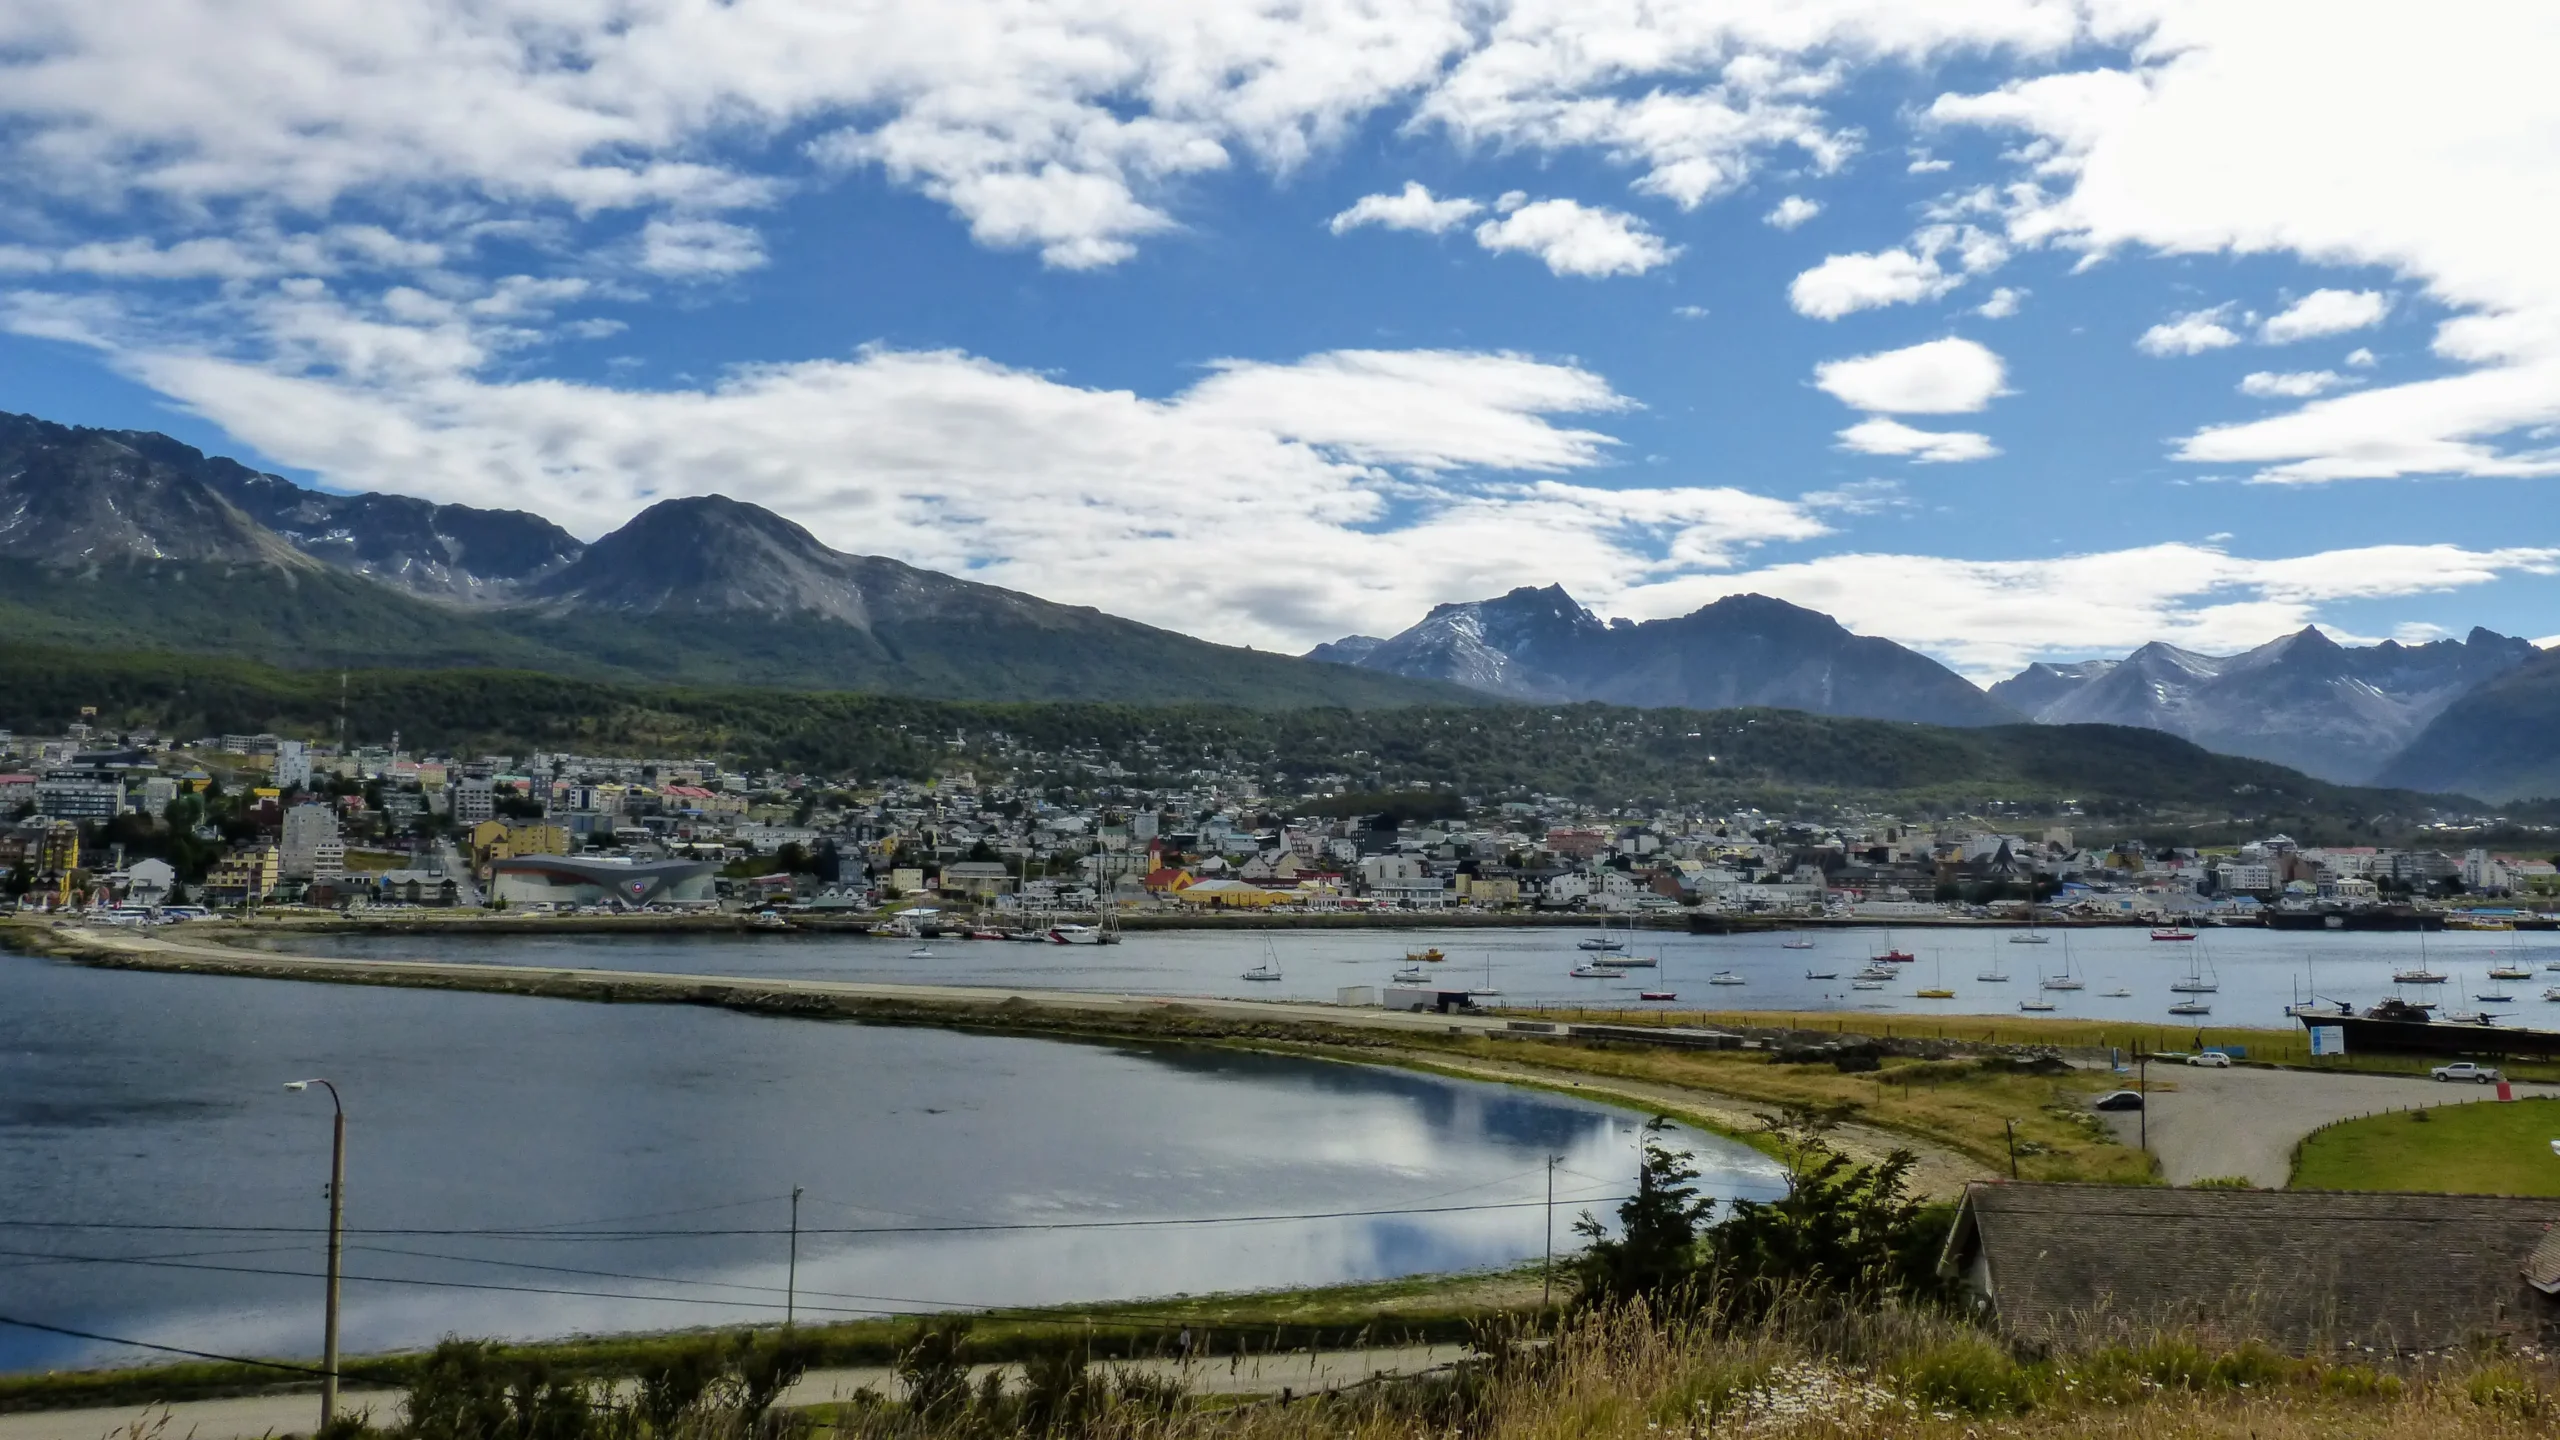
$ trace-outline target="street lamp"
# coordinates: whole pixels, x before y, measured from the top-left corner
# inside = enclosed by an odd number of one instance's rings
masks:
[[[328,1090],[334,1109],[331,1178],[327,1191],[330,1204],[329,1240],[327,1254],[323,1381],[320,1426],[324,1432],[334,1419],[339,1391],[339,1325],[346,1118],[335,1084],[323,1078],[286,1082],[284,1089],[298,1093],[315,1084]]]

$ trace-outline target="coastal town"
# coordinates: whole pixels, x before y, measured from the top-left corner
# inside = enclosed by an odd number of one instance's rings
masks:
[[[2283,923],[2304,918],[2488,927],[2537,923],[2560,898],[2553,855],[2474,847],[2307,846],[2281,833],[2214,848],[2089,838],[2050,818],[1625,810],[1549,795],[1489,801],[1436,790],[1346,791],[1279,796],[1248,775],[1209,769],[1142,777],[1097,767],[1076,786],[952,769],[926,780],[747,772],[700,757],[430,755],[253,733],[175,740],[143,732],[104,734],[84,724],[47,737],[0,735],[0,896],[23,912],[86,911],[134,921],[280,906],[351,912],[397,907],[514,909],[521,913],[710,909],[875,915],[946,906],[1022,924],[1068,917],[1382,912],[1527,916],[1556,911],[1703,921],[1743,916],[1897,923],[2035,918],[2133,923]]]

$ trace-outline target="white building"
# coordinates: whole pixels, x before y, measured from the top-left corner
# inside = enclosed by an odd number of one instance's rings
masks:
[[[279,858],[279,873],[283,878],[310,881],[334,881],[343,877],[345,850],[335,809],[325,804],[297,805],[285,812]]]
[[[451,817],[456,826],[472,826],[495,818],[493,780],[483,777],[471,777],[462,780],[451,794]]]
[[[276,787],[287,790],[310,788],[312,776],[310,758],[306,744],[297,740],[281,740],[277,744],[274,775]]]

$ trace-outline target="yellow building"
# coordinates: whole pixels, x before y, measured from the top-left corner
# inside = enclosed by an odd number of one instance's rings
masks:
[[[274,890],[278,877],[278,852],[272,847],[261,846],[233,852],[213,867],[203,885],[208,904],[243,904],[262,899]]]
[[[1214,879],[1197,882],[1168,892],[1170,898],[1183,903],[1222,908],[1264,908],[1294,897],[1287,892],[1268,890],[1244,881]]]
[[[475,872],[485,878],[496,861],[535,855],[565,856],[573,853],[571,838],[564,827],[547,821],[493,820],[478,823],[471,831],[472,862]]]
[[[36,869],[39,875],[64,876],[80,867],[80,838],[78,824],[65,820],[56,820],[48,826],[35,850]]]

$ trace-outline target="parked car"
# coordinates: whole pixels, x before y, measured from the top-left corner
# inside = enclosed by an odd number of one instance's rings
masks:
[[[2436,1067],[2430,1072],[2433,1079],[2440,1082],[2464,1081],[2486,1084],[2498,1082],[2502,1077],[2496,1068],[2478,1065],[2472,1062],[2457,1062],[2449,1065]]]
[[[2118,1090],[2101,1095],[2092,1102],[2093,1109],[2104,1111],[2135,1111],[2143,1109],[2143,1096],[2140,1092],[2131,1090]]]
[[[2217,1051],[2202,1051],[2187,1057],[2185,1063],[2190,1066],[2213,1068],[2229,1068],[2232,1063],[2230,1055]]]

